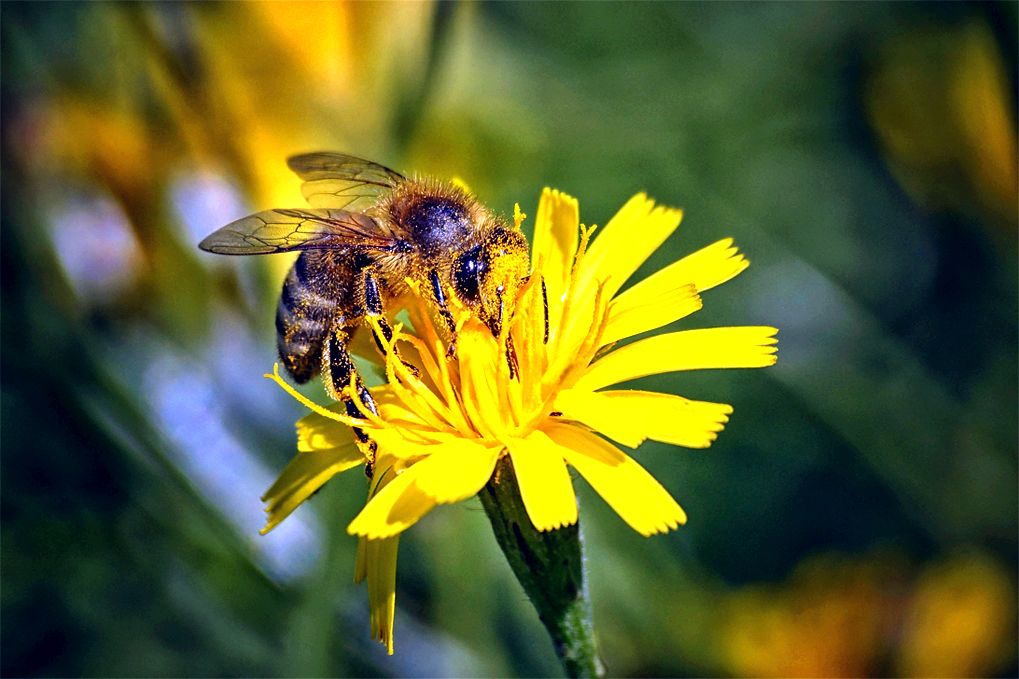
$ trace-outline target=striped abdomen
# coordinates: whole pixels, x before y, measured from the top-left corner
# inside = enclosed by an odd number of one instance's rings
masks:
[[[277,341],[280,358],[286,368],[298,383],[305,383],[318,373],[321,361],[322,347],[334,318],[342,301],[339,297],[346,287],[338,279],[336,268],[331,258],[319,252],[308,251],[301,254],[289,272],[284,282],[276,316]]]

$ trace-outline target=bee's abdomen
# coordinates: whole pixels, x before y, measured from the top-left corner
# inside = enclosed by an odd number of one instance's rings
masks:
[[[284,282],[276,316],[277,341],[280,358],[286,368],[298,383],[305,383],[319,371],[323,343],[327,336],[337,308],[337,300],[321,292],[321,275],[314,275],[310,270],[308,253],[302,253],[289,272]]]

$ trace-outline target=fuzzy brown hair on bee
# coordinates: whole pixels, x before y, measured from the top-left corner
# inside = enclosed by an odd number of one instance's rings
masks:
[[[461,188],[432,178],[409,178],[382,165],[345,154],[325,152],[290,157],[289,166],[303,181],[302,192],[312,208],[266,210],[226,225],[203,240],[198,247],[215,254],[248,255],[301,251],[284,280],[276,316],[277,342],[282,363],[297,382],[303,383],[320,373],[329,396],[344,403],[349,416],[363,416],[345,389],[352,384],[362,404],[374,413],[377,407],[351,361],[348,345],[354,333],[373,318],[378,346],[393,336],[388,320],[406,289],[406,280],[415,281],[442,318],[449,336],[450,356],[456,348],[456,324],[449,306],[452,297],[499,337],[512,315],[517,292],[529,274],[527,239]],[[354,431],[367,449],[375,450],[362,431]],[[513,373],[512,346],[507,344],[507,355]]]
[[[409,248],[403,264],[409,267],[405,277],[417,281],[427,281],[433,298],[449,329],[453,330],[452,318],[448,316],[446,297],[452,293],[463,306],[470,309],[498,336],[504,318],[509,319],[517,290],[528,273],[527,243],[522,234],[510,227],[464,190],[447,182],[426,178],[404,182],[383,197],[367,213],[396,230],[402,229],[408,233]],[[393,293],[401,293],[400,283],[395,283]]]

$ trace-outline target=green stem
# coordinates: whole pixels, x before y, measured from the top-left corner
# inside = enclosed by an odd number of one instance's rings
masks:
[[[512,464],[507,456],[500,460],[492,478],[479,494],[498,542],[514,573],[535,607],[552,640],[557,655],[568,677],[602,677],[604,669],[597,655],[582,549],[582,536],[578,524],[556,530],[542,532],[534,528],[523,505]]]

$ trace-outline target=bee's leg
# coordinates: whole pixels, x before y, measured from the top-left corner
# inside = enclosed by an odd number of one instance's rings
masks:
[[[512,337],[512,335],[507,335],[506,342],[505,353],[510,379],[517,379],[519,374],[519,363]]]
[[[380,292],[377,280],[371,271],[365,271],[363,285],[364,293],[364,305],[366,316],[374,318],[382,335],[381,338],[376,330],[372,328],[373,337],[380,351],[384,354],[386,353],[386,345],[392,341],[393,331],[385,316]],[[419,375],[418,368],[400,359],[404,366],[415,376]],[[398,359],[400,357],[395,345],[392,350]]]
[[[543,343],[547,344],[549,340],[550,330],[549,309],[547,289],[544,277],[541,277],[541,286],[544,314],[544,332]]]
[[[451,358],[455,355],[457,335],[456,328],[456,322],[446,303],[445,295],[442,289],[441,282],[437,271],[433,269],[429,274],[429,280],[432,288],[432,292],[440,314],[447,326],[450,336],[450,341],[447,353],[447,358]]]
[[[348,416],[363,419],[364,415],[359,409],[357,404],[345,391],[347,386],[353,384],[360,400],[371,413],[377,415],[377,407],[371,394],[364,385],[348,351],[347,344],[349,332],[341,326],[335,326],[330,332],[327,340],[323,346],[321,375],[327,392],[332,399],[343,403]],[[354,427],[353,432],[358,440],[367,450],[369,459],[366,471],[369,475],[374,459],[376,445],[361,428]]]
[[[381,338],[373,326],[373,336],[380,351],[386,352],[386,343],[392,342],[393,332],[384,314],[382,299],[377,280],[371,271],[366,271],[364,275],[363,287],[364,295],[364,307],[366,315],[375,319],[382,336]]]

